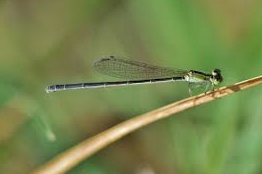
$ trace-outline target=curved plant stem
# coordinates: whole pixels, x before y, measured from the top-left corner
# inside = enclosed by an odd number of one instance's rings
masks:
[[[59,174],[64,173],[68,171],[75,166],[95,153],[112,143],[126,135],[136,130],[156,121],[196,106],[212,101],[216,99],[221,98],[234,93],[238,91],[246,89],[262,83],[262,76],[258,76],[258,77],[244,81],[227,87],[223,87],[214,91],[194,97],[191,97],[174,103],[155,110],[139,116],[132,118],[117,125],[88,139],[69,149],[55,157],[47,163],[32,173],[35,174]]]

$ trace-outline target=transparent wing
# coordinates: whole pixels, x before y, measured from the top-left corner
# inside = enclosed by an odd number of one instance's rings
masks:
[[[108,56],[110,57],[105,57],[97,60],[93,63],[93,67],[100,73],[114,77],[128,79],[146,79],[163,78],[168,77],[181,76],[186,75],[187,71],[169,68],[161,67],[140,62],[131,60],[118,58],[113,56]]]

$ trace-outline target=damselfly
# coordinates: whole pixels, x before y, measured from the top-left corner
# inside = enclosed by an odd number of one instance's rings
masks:
[[[99,72],[113,77],[128,79],[124,81],[99,82],[89,83],[61,84],[51,85],[45,88],[47,93],[59,91],[63,90],[84,89],[117,86],[146,84],[183,81],[188,82],[189,92],[192,96],[192,89],[199,87],[205,87],[205,92],[209,90],[212,86],[212,90],[222,82],[223,78],[219,69],[214,69],[210,74],[199,71],[193,70],[186,71],[172,68],[162,67],[158,66],[131,60],[127,59],[118,58],[114,56],[108,56],[97,60],[93,63],[93,67]]]

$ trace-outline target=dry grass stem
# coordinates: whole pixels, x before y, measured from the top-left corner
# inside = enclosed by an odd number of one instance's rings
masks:
[[[59,174],[64,173],[68,171],[75,166],[95,153],[112,143],[126,135],[140,128],[156,121],[196,106],[203,104],[239,91],[245,89],[249,88],[262,83],[262,76],[260,76],[255,78],[244,81],[227,87],[223,87],[217,90],[200,95],[195,97],[191,97],[174,103],[155,110],[139,116],[133,118],[123,122],[105,131],[100,133],[93,137],[86,140],[55,157],[46,164],[41,167],[32,173],[35,174]]]

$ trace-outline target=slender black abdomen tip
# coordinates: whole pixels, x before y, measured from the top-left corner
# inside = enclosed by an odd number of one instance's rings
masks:
[[[45,89],[46,93],[50,93],[55,91],[55,86],[53,85],[51,86],[47,86]]]
[[[49,86],[45,88],[46,93],[50,93],[51,92],[49,88]]]

